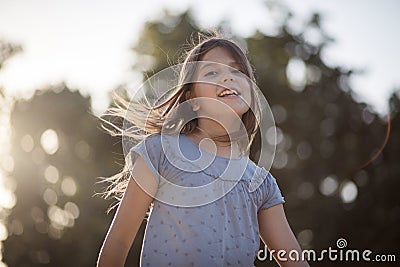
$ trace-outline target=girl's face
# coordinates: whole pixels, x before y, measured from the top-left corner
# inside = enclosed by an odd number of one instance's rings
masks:
[[[231,117],[235,113],[240,117],[249,110],[249,106],[251,102],[250,79],[243,73],[239,70],[240,66],[228,50],[221,47],[215,47],[205,54],[200,60],[208,62],[199,62],[197,77],[197,81],[193,86],[189,97],[193,99],[193,105],[197,112],[199,117],[204,116],[214,118],[219,118],[225,116]],[[226,104],[221,106],[221,103]]]

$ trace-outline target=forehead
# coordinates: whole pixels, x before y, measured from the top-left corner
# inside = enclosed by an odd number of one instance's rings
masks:
[[[227,49],[228,48],[220,47],[216,47],[214,48],[213,48],[204,55],[201,59],[203,61],[209,61],[223,64],[231,66],[240,64],[235,58],[232,53],[232,52]]]

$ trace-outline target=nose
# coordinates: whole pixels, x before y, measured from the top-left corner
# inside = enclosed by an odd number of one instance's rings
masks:
[[[230,82],[234,81],[234,78],[231,72],[232,71],[226,70],[228,71],[225,71],[222,77],[222,82]]]
[[[222,81],[225,83],[225,82],[229,82],[230,80],[230,82],[234,80],[233,79],[232,77],[227,78],[229,77],[225,77],[225,79],[224,77]]]

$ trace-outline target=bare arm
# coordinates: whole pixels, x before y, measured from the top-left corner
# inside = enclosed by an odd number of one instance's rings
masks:
[[[282,204],[279,204],[266,209],[260,210],[258,214],[259,229],[261,238],[268,248],[273,255],[278,264],[283,267],[304,267],[309,266],[308,263],[303,261],[291,261],[288,253],[292,250],[298,251],[299,258],[301,259],[301,253],[302,251],[290,227],[286,218]],[[277,254],[279,250],[284,250],[286,253],[283,255]]]
[[[140,187],[134,179],[130,179],[130,180],[124,195],[109,229],[99,255],[97,266],[100,267],[120,267],[124,266],[125,261],[131,246],[148,208],[153,200],[153,197],[157,189],[157,182],[152,172],[150,171],[142,157],[138,157],[132,171],[132,176],[140,180],[140,184],[143,188]]]

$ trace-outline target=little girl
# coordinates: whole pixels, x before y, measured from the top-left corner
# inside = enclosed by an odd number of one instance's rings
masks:
[[[273,254],[280,266],[308,266],[307,262],[291,260],[288,256],[291,250],[301,255],[301,250],[287,222],[283,207],[284,200],[274,177],[266,169],[259,167],[248,158],[248,151],[258,129],[261,114],[260,99],[255,87],[253,72],[244,52],[231,40],[213,37],[200,43],[189,52],[179,70],[179,81],[170,96],[161,94],[159,99],[149,107],[142,104],[138,100],[133,104],[124,103],[117,108],[112,109],[109,115],[125,116],[132,134],[122,133],[131,138],[142,138],[141,142],[128,151],[124,172],[107,179],[113,183],[107,195],[122,194],[122,198],[99,255],[98,267],[112,267],[123,266],[130,248],[147,210],[151,205],[141,253],[141,266],[254,266],[261,239],[271,251],[285,250],[286,257]]]

